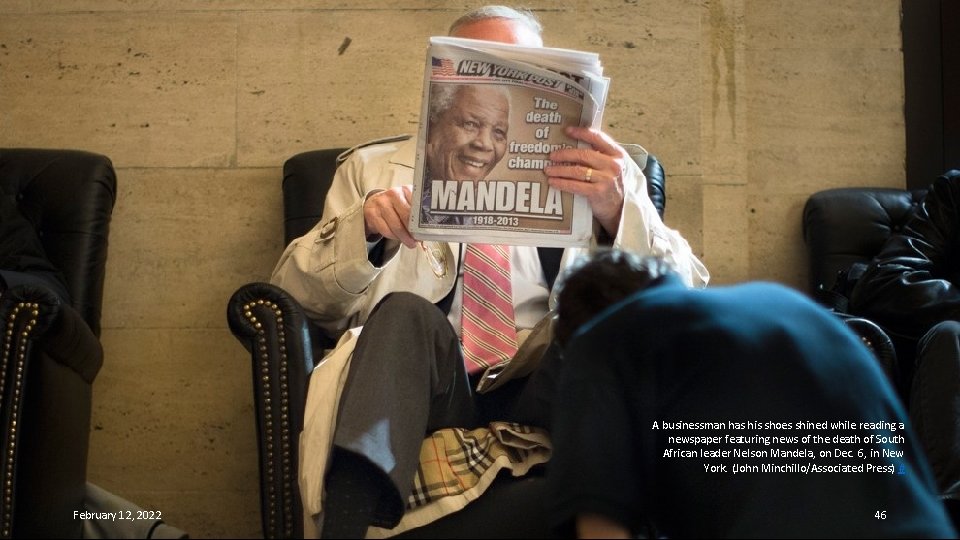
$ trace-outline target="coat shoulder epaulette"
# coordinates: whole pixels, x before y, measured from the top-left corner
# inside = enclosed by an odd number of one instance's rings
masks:
[[[374,145],[381,144],[403,141],[411,138],[413,136],[409,134],[403,134],[375,139],[361,143],[346,150],[339,154],[336,161],[338,167],[340,165],[353,153],[359,149]]]

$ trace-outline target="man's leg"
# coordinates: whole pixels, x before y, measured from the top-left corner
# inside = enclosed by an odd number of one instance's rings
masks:
[[[960,322],[946,321],[933,327],[919,342],[910,399],[910,418],[926,452],[942,496],[953,500],[947,505],[955,504],[960,506],[960,427],[958,415],[960,411]],[[952,508],[955,513],[959,508]]]
[[[442,427],[473,427],[476,421],[472,396],[455,332],[442,312],[427,301],[411,293],[394,293],[384,298],[368,319],[357,343],[341,401],[334,441],[334,454],[326,481],[327,501],[322,534],[326,537],[361,536],[367,525],[394,526],[402,516],[407,495],[412,487],[422,442],[426,434]]]
[[[541,427],[550,430],[554,397],[556,392],[562,361],[561,349],[555,341],[544,352],[537,369],[528,376],[507,382],[501,387],[488,393],[480,395],[478,399],[481,417],[484,422],[497,421],[511,421],[526,425]]]

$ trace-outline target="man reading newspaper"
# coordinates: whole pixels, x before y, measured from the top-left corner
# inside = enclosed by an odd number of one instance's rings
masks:
[[[506,330],[478,342],[490,350],[506,333],[521,350],[524,336],[547,316],[555,277],[584,250],[508,246],[499,248],[507,260],[494,265],[508,276],[488,293],[464,292],[465,255],[476,246],[445,242],[418,243],[409,231],[416,139],[371,144],[353,152],[338,169],[320,221],[312,231],[288,245],[273,274],[272,282],[290,292],[316,321],[335,333],[350,329],[321,367],[337,354],[350,360],[338,403],[331,435],[332,454],[316,470],[326,471],[323,479],[300,477],[304,503],[324,537],[362,537],[370,524],[392,528],[402,519],[418,466],[420,446],[426,435],[444,427],[478,427],[498,419],[549,429],[553,383],[560,360],[555,347],[548,347],[536,370],[481,395],[472,389],[484,373],[473,360],[468,371],[460,341],[469,325],[484,321],[464,314],[475,300],[498,300],[513,313]],[[666,259],[688,286],[705,286],[709,274],[679,233],[664,224],[647,194],[645,177],[620,144],[599,130],[570,127],[569,136],[589,146],[552,151],[549,160],[562,164],[545,167],[550,186],[586,197],[597,223],[594,241]],[[469,13],[451,25],[450,36],[542,47],[541,25],[530,13],[494,5]],[[449,145],[449,165],[480,174],[497,156],[456,150],[452,133],[437,148]],[[314,442],[306,424],[301,445],[301,459],[327,454],[331,448]],[[309,409],[323,371],[318,367],[309,386],[307,424],[315,413]],[[491,142],[471,140],[460,147],[496,145]],[[496,122],[486,118],[481,134],[488,134]]]

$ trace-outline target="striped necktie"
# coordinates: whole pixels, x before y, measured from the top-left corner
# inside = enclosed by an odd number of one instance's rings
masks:
[[[461,335],[465,363],[468,373],[474,374],[512,358],[517,350],[517,343],[511,284],[509,252],[507,246],[497,245],[469,244],[464,255],[463,304]]]

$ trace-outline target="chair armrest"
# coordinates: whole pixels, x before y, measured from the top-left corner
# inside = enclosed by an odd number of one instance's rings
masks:
[[[40,285],[21,285],[4,292],[0,300],[0,317],[7,331],[3,339],[2,365],[6,366],[8,360],[13,361],[12,354],[26,354],[34,345],[47,354],[54,360],[76,372],[88,384],[92,384],[103,363],[103,352],[101,344],[78,311],[71,306],[63,303],[52,291]]]
[[[81,525],[70,512],[81,505],[85,481],[92,383],[103,363],[103,350],[98,340],[77,310],[61,302],[58,296],[44,286],[20,285],[5,291],[0,298],[0,315],[4,328],[0,341],[0,427],[5,435],[0,442],[0,453],[5,456],[0,465],[0,479],[6,487],[0,502],[0,537],[79,537]]]
[[[850,329],[854,331],[861,340],[872,352],[891,383],[898,392],[901,390],[899,364],[895,346],[890,336],[878,325],[871,320],[840,313],[836,313]]]
[[[239,288],[229,300],[227,317],[232,332],[251,354],[260,463],[261,512],[264,538],[299,538],[303,536],[303,513],[298,486],[297,469],[299,462],[299,436],[303,426],[303,416],[307,387],[314,364],[311,325],[300,305],[281,288],[265,283],[250,283]]]

